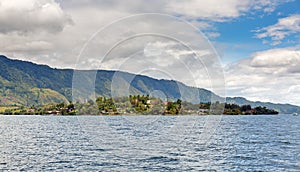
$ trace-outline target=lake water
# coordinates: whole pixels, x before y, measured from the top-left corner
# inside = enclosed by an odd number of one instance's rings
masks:
[[[275,116],[182,116],[178,117],[164,116],[112,116],[108,117],[96,116],[81,116],[77,117],[67,116],[0,116],[0,171],[6,170],[43,171],[53,170],[58,171],[166,171],[300,171],[300,116],[283,115]]]

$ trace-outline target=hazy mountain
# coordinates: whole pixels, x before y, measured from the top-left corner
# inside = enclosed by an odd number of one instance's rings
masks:
[[[236,97],[230,98],[232,97],[227,97],[226,100],[227,103],[234,103],[240,105],[251,105],[252,107],[263,106],[267,107],[269,109],[273,109],[282,113],[293,113],[295,112],[300,113],[300,107],[298,106],[293,105],[289,104],[278,104],[269,102],[251,101],[248,100],[242,97]]]
[[[202,102],[208,102],[212,98],[219,99],[221,98],[208,90],[189,87],[179,82],[168,80],[160,80],[140,75],[136,75],[124,72],[108,71],[103,70],[93,71],[94,70],[81,71],[69,69],[54,69],[44,65],[39,65],[29,62],[9,59],[4,56],[0,56],[0,104],[23,104],[27,105],[34,104],[43,104],[52,101],[57,102],[61,101],[72,100],[72,86],[74,86],[73,93],[74,95],[81,94],[83,99],[88,99],[95,89],[96,96],[101,95],[111,96],[111,84],[117,92],[113,95],[123,96],[119,94],[127,91],[131,94],[147,94],[162,95],[162,97],[173,99],[181,98],[181,99],[193,102],[199,102],[199,97]],[[127,85],[129,90],[120,90],[123,89]],[[76,77],[73,81],[73,72]],[[94,88],[89,86],[94,84]]]
[[[97,70],[75,71],[71,69],[55,69],[45,65],[39,65],[29,62],[10,59],[4,56],[0,56],[0,105],[26,105],[45,104],[51,102],[65,102],[72,99],[72,93],[76,100],[86,100],[95,96],[103,95],[108,96],[121,96],[131,94],[147,94],[159,96],[163,98],[175,99],[180,98],[187,101],[194,102],[207,102],[213,100],[222,100],[222,98],[208,90],[199,88],[189,87],[180,82],[169,80],[160,80],[145,76],[116,71]],[[300,112],[300,107],[286,104],[278,104],[258,102],[252,102],[242,98],[227,98],[227,102],[233,102],[237,104],[249,104],[254,107],[261,106],[278,110],[283,113],[287,113]]]

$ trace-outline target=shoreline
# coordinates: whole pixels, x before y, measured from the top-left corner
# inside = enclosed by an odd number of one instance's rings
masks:
[[[168,114],[163,115],[153,114],[126,114],[108,115],[95,115],[91,114],[83,115],[70,115],[52,114],[41,115],[39,114],[21,114],[15,115],[17,114],[11,115],[1,114],[0,112],[0,116],[75,116],[99,116],[103,117],[108,116],[269,116],[286,115],[293,115],[291,114],[239,114],[235,115],[225,114],[207,114],[203,115],[195,114],[180,114],[176,115]]]

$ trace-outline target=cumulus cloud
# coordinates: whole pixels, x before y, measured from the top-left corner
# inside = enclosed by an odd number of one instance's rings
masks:
[[[252,0],[238,1],[240,0],[232,0],[224,2],[208,1],[198,0],[200,1],[184,1],[154,0],[150,2],[143,0],[138,0],[128,6],[128,1],[120,1],[116,0],[104,1],[100,1],[86,0],[82,1],[70,0],[24,0],[20,1],[12,0],[0,0],[0,36],[1,40],[5,40],[5,43],[0,43],[0,48],[3,53],[7,55],[15,55],[16,58],[28,58],[33,55],[38,57],[36,62],[46,61],[42,58],[46,55],[52,58],[51,66],[59,67],[74,66],[74,57],[78,56],[80,49],[85,43],[97,30],[114,21],[127,16],[134,14],[151,12],[152,13],[165,13],[178,16],[189,21],[196,27],[202,31],[210,38],[215,38],[220,36],[214,25],[214,21],[223,21],[233,19],[242,15],[248,11],[262,10],[264,8],[277,5],[281,1],[273,0],[262,0],[258,1]],[[167,29],[172,33],[174,28],[166,26],[162,23],[162,29]],[[21,48],[21,44],[26,44],[28,51],[25,51],[25,47]],[[130,25],[120,29],[127,29],[130,33]],[[93,50],[99,51],[99,46]],[[17,53],[11,53],[15,49]],[[32,41],[35,45],[33,49]],[[36,46],[39,41],[40,46]],[[136,46],[132,44],[131,48]],[[63,58],[63,61],[57,58]],[[41,48],[39,52],[38,47]]]
[[[53,33],[62,31],[61,30],[68,24],[72,23],[71,18],[66,14],[64,12],[61,8],[58,3],[53,0],[24,0],[20,1],[14,0],[2,0],[0,3],[0,33],[4,33],[15,32],[24,33],[36,31],[44,31]]]
[[[226,85],[228,94],[232,96],[243,96],[248,98],[252,100],[261,100],[275,102],[286,102],[294,104],[300,104],[300,92],[299,88],[300,78],[300,70],[298,70],[300,63],[300,52],[299,48],[292,47],[294,48],[288,48],[272,49],[260,52],[255,53],[248,58],[240,61],[230,66],[226,70]]]
[[[273,67],[280,68],[288,68],[300,64],[300,56],[299,51],[297,51],[293,49],[283,48],[285,49],[273,49],[261,52],[256,53],[251,57],[252,59],[250,65],[253,67],[258,67],[263,68],[261,67],[271,68],[275,68]]]
[[[224,1],[213,0],[209,1],[201,0],[188,0],[186,1],[171,1],[167,6],[167,10],[172,13],[185,16],[187,18],[199,18],[217,21],[220,21],[227,18],[234,18],[239,16],[241,12],[246,10],[248,2],[246,1],[240,1],[236,0]]]
[[[280,4],[292,1],[294,0],[253,0],[251,1],[250,2],[250,6],[255,10],[261,10],[266,13],[269,13],[274,11],[279,4],[280,6]]]
[[[255,32],[257,32],[255,36],[258,38],[262,39],[266,39],[269,38],[272,40],[271,43],[272,45],[276,45],[280,44],[283,39],[292,34],[295,34],[300,32],[300,16],[299,14],[295,14],[284,18],[279,19],[277,23],[273,25],[268,26],[254,31]]]
[[[247,11],[251,10],[255,11],[258,10],[262,10],[268,13],[274,11],[276,6],[287,1],[273,0],[242,0],[244,1],[236,0],[229,0],[225,1],[213,0],[208,1],[204,0],[186,0],[184,1],[177,0],[173,1],[169,1],[166,7],[166,11],[175,14],[184,16],[186,18],[195,18],[207,20],[220,22],[228,20],[244,15]]]

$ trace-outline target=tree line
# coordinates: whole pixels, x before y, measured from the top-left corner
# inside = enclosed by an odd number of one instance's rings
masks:
[[[66,115],[99,115],[97,114],[106,115],[131,114],[139,114],[166,115],[191,114],[216,114],[239,115],[248,115],[271,114],[278,114],[278,112],[274,110],[259,106],[254,108],[249,105],[243,105],[241,106],[233,103],[207,102],[197,104],[193,104],[179,99],[164,101],[158,98],[152,97],[148,95],[130,95],[127,97],[122,97],[114,98],[102,96],[97,98],[95,101],[90,100],[86,102],[82,103],[77,102],[75,103],[63,103],[55,104],[53,103],[41,106],[21,107],[8,108],[1,112],[0,113],[7,115],[17,115],[21,114],[26,115],[45,115],[49,114]]]

